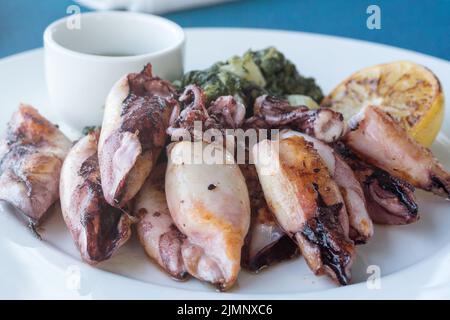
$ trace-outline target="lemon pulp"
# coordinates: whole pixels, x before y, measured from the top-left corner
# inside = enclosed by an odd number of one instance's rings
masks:
[[[331,108],[336,111],[341,112],[347,120],[368,104],[379,108],[388,113],[403,126],[412,137],[427,148],[432,144],[442,125],[444,114],[444,97],[439,80],[433,72],[425,67],[415,63],[406,61],[395,62],[368,67],[356,72],[342,82],[322,101],[321,106]]]

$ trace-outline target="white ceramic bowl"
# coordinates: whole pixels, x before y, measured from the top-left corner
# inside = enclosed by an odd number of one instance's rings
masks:
[[[68,16],[49,25],[44,33],[45,61],[46,80],[52,107],[55,113],[63,123],[76,130],[80,130],[86,126],[101,125],[105,99],[112,85],[125,74],[140,71],[146,63],[152,63],[154,74],[168,80],[173,80],[182,76],[183,72],[183,64],[185,36],[181,27],[167,19],[147,14],[128,12],[107,11],[86,13],[75,16]]]

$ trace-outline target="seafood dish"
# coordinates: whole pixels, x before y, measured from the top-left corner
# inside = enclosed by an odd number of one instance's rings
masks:
[[[288,260],[304,259],[312,274],[325,276],[338,286],[352,284],[352,267],[358,259],[357,251],[375,239],[376,225],[407,225],[418,221],[422,215],[415,192],[419,189],[450,201],[450,174],[429,148],[439,129],[427,127],[430,110],[443,101],[439,81],[432,71],[411,62],[395,62],[362,69],[345,80],[326,96],[314,79],[300,74],[295,65],[273,46],[262,50],[251,50],[205,69],[187,72],[181,79],[169,82],[152,73],[152,64],[146,64],[140,72],[131,72],[117,81],[106,98],[102,126],[86,128],[76,141],[70,141],[62,131],[31,106],[22,104],[12,116],[0,143],[0,200],[11,204],[25,220],[34,235],[45,238],[46,231],[39,230],[50,207],[58,204],[68,231],[83,261],[95,267],[114,256],[134,236],[150,261],[176,281],[202,281],[222,292],[235,288],[241,272],[269,272],[273,266]],[[382,75],[393,70],[406,73],[388,82]],[[418,92],[432,86],[436,91]]]

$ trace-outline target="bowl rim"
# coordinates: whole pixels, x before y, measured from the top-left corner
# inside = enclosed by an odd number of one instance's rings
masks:
[[[185,33],[182,27],[176,23],[172,21],[162,17],[150,14],[137,12],[121,11],[96,11],[94,12],[79,13],[83,17],[119,17],[134,18],[144,20],[153,21],[162,24],[166,24],[175,31],[174,42],[165,48],[147,53],[127,56],[112,56],[91,54],[70,49],[57,42],[54,38],[54,30],[64,25],[71,16],[69,15],[61,18],[53,22],[47,26],[43,34],[44,49],[50,48],[63,54],[75,57],[99,61],[118,62],[130,61],[148,58],[154,58],[163,56],[171,52],[179,50],[184,46],[186,39]]]

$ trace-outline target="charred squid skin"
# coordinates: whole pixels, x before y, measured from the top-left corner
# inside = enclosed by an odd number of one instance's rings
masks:
[[[430,174],[431,184],[429,191],[439,194],[444,193],[442,194],[447,194],[447,200],[450,200],[450,178],[448,178],[444,180],[439,177],[434,175],[435,174]]]
[[[336,142],[333,146],[336,151],[340,154],[354,171],[360,182],[363,188],[367,203],[368,210],[373,221],[380,224],[408,224],[416,221],[420,218],[416,201],[414,194],[414,187],[407,182],[390,174],[390,173],[374,166],[365,163],[342,142]],[[379,195],[382,191],[383,195]]]
[[[414,194],[414,187],[405,182],[390,175],[386,172],[380,169],[375,169],[371,176],[370,174],[363,183],[363,187],[368,203],[369,211],[374,222],[381,224],[398,225],[409,224],[415,222],[421,218],[418,212],[418,208]]]
[[[149,64],[139,73],[128,74],[117,82],[111,90],[106,100],[105,111],[99,144],[99,155],[100,167],[105,197],[108,203],[122,209],[137,193],[152,169],[166,141],[166,131],[172,110],[177,105],[176,92],[170,83],[152,75],[151,65]]]
[[[337,217],[344,203],[339,203],[328,206],[323,200],[319,192],[317,191],[318,195],[316,215],[308,220],[301,231],[295,237],[302,237],[319,248],[321,258],[323,265],[323,269],[316,270],[316,273],[326,272],[334,279],[338,281],[340,285],[346,285],[350,283],[351,277],[350,269],[352,258],[354,255],[354,246],[352,241],[345,237],[342,227]],[[318,186],[313,187],[318,191]]]
[[[341,114],[330,109],[323,108],[312,110],[305,106],[291,106],[287,100],[269,95],[263,95],[256,99],[254,107],[254,115],[246,120],[244,124],[244,128],[284,129],[288,128],[302,132],[328,143],[336,141],[347,132],[347,126]]]
[[[250,228],[245,239],[244,247],[242,249],[242,258],[241,263],[244,268],[256,273],[263,269],[282,261],[291,259],[298,256],[299,252],[297,244],[282,229],[278,224],[273,214],[268,207],[257,174],[254,164],[240,164],[240,168],[245,178],[249,192],[252,218],[251,216]]]
[[[38,231],[38,224],[34,219],[28,218],[27,219],[28,221],[27,226],[30,230],[32,234],[36,239],[41,240],[42,240],[42,237]]]
[[[364,190],[353,171],[340,155],[330,146],[321,141],[306,134],[291,130],[283,130],[280,135],[284,138],[291,136],[300,136],[312,143],[320,156],[324,161],[328,168],[330,174],[338,186],[342,195],[345,207],[348,214],[350,239],[357,244],[362,244],[367,242],[372,236],[374,231],[372,221],[367,210],[367,206],[364,194]]]
[[[94,265],[111,257],[115,251],[129,239],[131,232],[131,225],[135,220],[122,209],[117,208],[108,204],[103,195],[100,176],[97,152],[98,131],[94,131],[81,139],[72,147],[63,165],[60,183],[61,205],[62,215],[83,260],[88,263]]]
[[[368,242],[367,238],[361,235],[356,229],[351,226],[350,225],[349,235],[350,239],[354,242],[355,245],[363,245],[367,243]]]
[[[102,195],[101,183],[98,179],[98,162],[97,155],[95,154],[90,157],[82,164],[78,173],[85,181],[77,187],[80,194],[80,201],[82,201],[80,208],[80,221],[86,232],[86,251],[84,258],[88,263],[93,264],[109,259],[117,247],[119,242],[123,240],[118,227],[125,212],[106,203]]]
[[[243,255],[242,265],[247,269],[252,272],[257,273],[281,261],[289,260],[298,256],[299,252],[298,245],[287,235],[283,235],[281,238],[265,247],[252,259],[246,259],[247,257]]]
[[[263,140],[253,147],[252,153],[264,193],[269,207],[274,213],[280,226],[297,242],[301,253],[311,270],[316,274],[327,274],[338,283],[347,284],[350,280],[350,271],[356,253],[353,241],[349,237],[349,224],[348,217],[344,204],[344,200],[335,181],[331,177],[328,168],[312,144],[302,137],[294,135],[280,140],[276,145],[269,140]]]
[[[357,114],[349,120],[349,124],[352,129],[342,138],[347,146],[360,156],[365,161],[388,172],[392,175],[401,178],[417,188],[432,192],[437,195],[449,199],[450,197],[450,174],[434,156],[430,149],[424,147],[413,139],[402,126],[398,125],[396,121],[387,113],[371,105],[365,107]]]
[[[58,127],[49,121],[30,105],[21,104],[16,112],[14,112],[9,122],[5,133],[0,141],[0,199],[10,204],[16,208],[34,235],[40,239],[37,228],[48,210],[59,199],[59,181],[62,164],[71,146],[70,140],[60,131]]]
[[[340,207],[335,205],[334,207],[322,208],[322,212],[318,212],[317,216],[310,219],[305,225],[302,231],[295,236],[302,237],[319,248],[321,258],[326,270],[319,270],[315,273],[327,272],[330,276],[338,281],[342,285],[346,285],[350,283],[351,276],[347,268],[352,258],[351,244],[345,239],[340,236],[339,232],[334,233],[333,231],[338,225],[335,218],[333,218],[333,212]],[[343,250],[342,248],[347,248]]]
[[[391,175],[385,171],[380,169],[375,169],[365,182],[369,188],[375,180],[382,189],[396,196],[398,200],[409,212],[413,216],[418,216],[418,206],[413,195],[414,187],[405,181],[403,181]]]
[[[268,208],[261,208],[255,211],[252,206],[252,217],[249,231],[245,239],[244,245],[242,249],[242,255],[241,262],[242,266],[248,270],[256,273],[277,263],[295,258],[299,255],[299,249],[297,244],[278,225]],[[264,221],[262,221],[261,216],[264,216]]]

